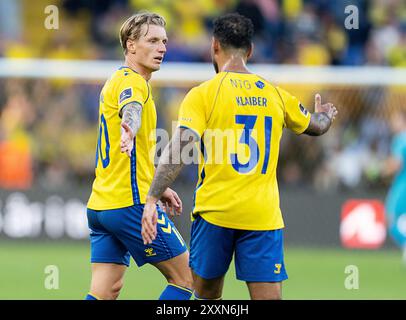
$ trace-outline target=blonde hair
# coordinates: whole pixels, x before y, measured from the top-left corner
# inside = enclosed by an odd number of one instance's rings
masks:
[[[138,40],[141,35],[141,30],[143,25],[146,24],[148,29],[150,25],[156,25],[164,27],[167,25],[163,17],[157,14],[148,12],[141,12],[136,14],[135,14],[126,20],[123,24],[120,29],[120,43],[125,53],[127,53],[127,42],[129,39],[134,40]]]

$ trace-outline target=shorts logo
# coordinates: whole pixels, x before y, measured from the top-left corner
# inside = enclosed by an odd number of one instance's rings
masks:
[[[275,264],[275,268],[274,273],[276,274],[280,274],[281,270],[281,266],[283,265],[280,264]]]
[[[258,87],[256,88],[263,89],[265,85],[264,82],[260,81],[256,81],[258,82],[255,82],[255,85]]]
[[[156,256],[156,253],[152,251],[155,249],[151,248],[148,248],[144,250],[146,253],[146,255],[147,257]]]
[[[302,104],[299,104],[299,107],[302,113],[306,116],[308,115],[308,110],[305,108],[304,108]]]
[[[132,88],[126,88],[128,89],[124,89],[120,94],[119,99],[119,103],[121,103],[125,100],[131,97],[132,95]]]
[[[166,225],[165,217],[163,214],[160,219],[159,217],[157,220],[157,222],[162,225],[164,225],[161,228],[162,231],[166,233],[171,233],[172,231],[171,225],[169,222],[167,227],[163,227]]]
[[[162,231],[169,234],[173,231],[175,235],[178,239],[182,246],[185,246],[185,244],[181,236],[178,231],[174,228],[173,230],[168,220],[168,222],[167,227],[163,227],[166,225],[166,221],[165,216],[163,213],[160,218],[157,219],[158,224],[163,225],[160,227]]]

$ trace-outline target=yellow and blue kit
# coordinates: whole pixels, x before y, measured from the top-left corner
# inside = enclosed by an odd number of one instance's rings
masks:
[[[205,278],[215,278],[227,269],[234,249],[236,254],[237,278],[247,281],[282,281],[286,276],[283,261],[282,229],[284,225],[279,204],[279,194],[276,173],[280,141],[283,129],[287,127],[297,134],[303,133],[308,127],[311,115],[300,103],[298,99],[255,74],[250,73],[220,72],[212,79],[192,89],[187,95],[182,103],[179,113],[179,127],[191,129],[200,139],[201,160],[199,164],[199,179],[195,192],[194,206],[192,214],[195,218],[192,226],[191,255],[191,265],[195,272]],[[211,259],[219,251],[224,259]],[[247,261],[257,261],[253,265]]]
[[[96,154],[95,172],[96,178],[93,184],[92,191],[87,207],[94,210],[104,210],[121,208],[144,203],[154,174],[153,156],[155,152],[156,136],[156,123],[157,119],[155,106],[152,98],[150,85],[142,76],[129,68],[119,68],[105,84],[100,95],[99,118],[99,130]],[[142,107],[141,124],[134,141],[134,147],[130,158],[124,153],[120,153],[121,125],[121,119],[119,115],[124,106],[132,102],[138,102]]]
[[[157,229],[158,233],[157,238],[150,246],[144,246],[141,234],[141,220],[146,197],[152,181],[155,169],[153,160],[155,155],[156,135],[156,111],[149,84],[143,77],[133,70],[127,67],[121,67],[106,82],[100,94],[98,139],[96,148],[95,177],[90,198],[88,202],[87,216],[90,230],[92,262],[116,263],[128,265],[130,253],[139,266],[145,263],[167,260],[180,254],[187,250],[185,243],[173,224],[162,210],[157,207],[159,216]],[[137,102],[142,108],[141,125],[134,139],[134,147],[129,158],[126,153],[121,153],[120,147],[121,131],[121,111],[127,104]]]

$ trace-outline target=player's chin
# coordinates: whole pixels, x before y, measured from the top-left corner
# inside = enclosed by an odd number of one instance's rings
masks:
[[[161,62],[154,62],[154,63],[150,65],[150,69],[153,71],[157,71],[160,70],[161,66]]]

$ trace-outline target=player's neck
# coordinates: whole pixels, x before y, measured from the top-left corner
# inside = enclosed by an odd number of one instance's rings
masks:
[[[127,66],[139,74],[147,81],[149,81],[151,78],[151,71],[147,69],[141,65],[133,61],[131,61],[131,59],[126,58],[125,61],[125,66]]]
[[[229,55],[231,56],[226,56],[218,63],[220,72],[227,72],[250,73],[250,72],[247,67],[245,59],[239,55]]]

